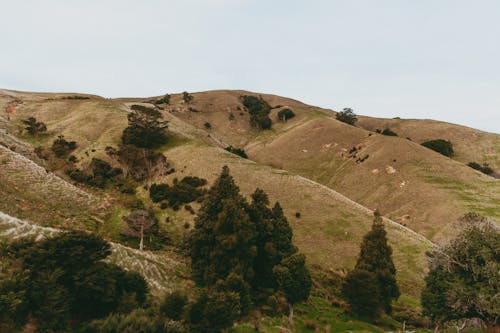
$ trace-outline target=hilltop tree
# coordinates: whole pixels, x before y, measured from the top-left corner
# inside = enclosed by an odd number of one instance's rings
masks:
[[[132,105],[131,110],[133,111],[128,114],[128,127],[125,128],[122,134],[122,142],[126,145],[133,145],[138,147],[151,149],[156,148],[166,143],[168,139],[165,130],[168,126],[168,122],[163,119],[161,112],[155,109],[139,105]]]
[[[381,216],[379,212],[375,210],[374,219],[371,231],[364,236],[357,262],[355,266],[355,270],[363,270],[374,274],[380,296],[380,304],[385,312],[389,314],[392,312],[391,302],[399,297],[400,293],[396,280],[396,270],[392,258],[392,249],[388,244],[386,234]]]
[[[183,97],[183,101],[187,104],[189,104],[194,98],[193,96],[186,91],[185,91],[181,94],[183,94],[182,99]]]
[[[47,131],[47,128],[44,122],[38,122],[35,117],[30,117],[22,121],[26,126],[25,128],[27,132],[31,135],[36,136]]]
[[[424,313],[437,323],[442,323],[452,320],[474,318],[479,318],[486,322],[489,332],[499,332],[500,302],[498,298],[499,293],[500,269],[500,233],[494,225],[486,221],[468,227],[447,245],[432,252],[429,257],[430,271],[426,279],[426,286],[422,293],[422,305],[424,309]]]
[[[140,239],[139,245],[139,249],[142,251],[144,247],[144,239],[145,235],[150,237],[150,242],[154,234],[157,234],[158,230],[158,221],[155,216],[153,212],[144,210],[135,210],[128,215],[122,218],[127,223],[128,229],[126,233]]]
[[[343,111],[339,112],[337,112],[336,117],[336,119],[340,121],[354,126],[354,125],[357,121],[357,117],[352,108],[344,108]]]

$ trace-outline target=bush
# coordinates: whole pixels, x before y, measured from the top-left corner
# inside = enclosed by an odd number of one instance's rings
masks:
[[[26,126],[25,128],[27,132],[31,135],[35,136],[39,134],[47,131],[47,128],[44,122],[37,122],[36,118],[32,117],[30,117],[27,119],[22,121]]]
[[[183,100],[185,103],[189,103],[195,98],[192,95],[185,91],[181,94],[183,94]]]
[[[207,129],[211,129],[212,127],[210,123],[209,122],[205,122],[204,125],[205,128]]]
[[[77,145],[75,141],[66,141],[63,135],[59,135],[57,139],[53,141],[53,143],[51,149],[57,157],[62,158],[67,158],[70,153],[76,149]]]
[[[450,141],[442,139],[438,139],[434,140],[426,141],[420,145],[433,150],[443,155],[448,157],[452,157],[454,153],[452,144]]]
[[[171,96],[168,94],[167,93],[164,97],[155,101],[154,104],[158,105],[159,104],[168,104],[166,105],[170,104],[170,100]]]
[[[179,291],[173,291],[173,292],[166,294],[160,306],[160,313],[168,318],[175,320],[180,320],[183,314],[184,308],[188,301],[187,296],[183,293]]]
[[[487,175],[489,175],[493,174],[494,170],[486,163],[484,163],[481,167],[481,165],[475,162],[469,162],[467,165],[472,168],[481,172]]]
[[[229,146],[225,148],[225,150],[230,152],[243,158],[247,159],[248,157],[244,149],[238,148],[236,148],[232,146]]]
[[[346,123],[350,125],[354,125],[357,121],[357,117],[356,115],[351,108],[344,108],[343,111],[337,113],[336,115],[336,119],[342,122]]]
[[[199,197],[204,195],[205,191],[199,188],[200,187],[206,184],[206,180],[196,177],[188,177],[183,178],[180,182],[175,183],[171,186],[167,184],[152,184],[149,190],[151,199],[154,202],[160,202],[164,200],[168,201],[168,203],[174,210],[179,209],[179,205],[190,203],[198,199]]]
[[[252,126],[261,129],[270,129],[272,125],[272,120],[268,117],[271,110],[271,106],[265,101],[261,97],[259,98],[252,96],[241,96],[242,101],[243,105],[247,108],[250,114],[250,122]]]
[[[107,162],[97,158],[93,158],[86,173],[78,169],[68,170],[67,173],[71,179],[78,182],[87,184],[94,187],[103,188],[106,186],[107,182],[111,180],[117,176],[123,173],[123,170],[119,168],[112,168],[110,164]]]
[[[391,136],[398,136],[397,133],[394,132],[388,128],[385,128],[384,130],[380,132],[382,135]]]
[[[278,112],[278,119],[285,122],[289,119],[293,118],[295,115],[293,111],[291,109],[287,108]]]

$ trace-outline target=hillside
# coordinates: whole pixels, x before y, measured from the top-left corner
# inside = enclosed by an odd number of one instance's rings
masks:
[[[273,121],[273,129],[258,131],[250,125],[250,116],[241,103],[240,96],[254,93],[222,90],[197,93],[189,104],[183,102],[181,94],[173,94],[170,103],[157,108],[169,123],[170,141],[156,151],[165,155],[174,173],[136,184],[134,199],[154,209],[162,228],[173,242],[179,242],[193,225],[194,216],[186,210],[163,209],[149,199],[147,187],[153,183],[170,183],[187,175],[205,178],[211,185],[225,164],[229,167],[243,195],[247,198],[257,187],[266,191],[272,202],[279,200],[293,230],[294,242],[307,257],[308,263],[314,270],[340,274],[353,267],[363,235],[370,229],[375,208],[383,213],[390,244],[393,248],[398,280],[403,293],[397,305],[418,313],[420,292],[426,272],[425,253],[437,243],[446,242],[460,230],[459,218],[471,210],[500,221],[500,181],[465,166],[468,161],[486,162],[498,169],[497,151],[500,154],[500,135],[433,121],[391,120],[361,117],[356,127],[337,121],[334,112],[282,97],[262,94],[262,98],[273,107],[270,116]],[[105,152],[106,147],[118,147],[131,105],[138,104],[155,108],[154,100],[159,97],[107,99],[92,95],[70,94],[26,93],[0,90],[0,111],[9,109],[9,113],[0,113],[0,236],[7,239],[16,234],[53,232],[43,227],[93,230],[114,241],[112,261],[144,274],[157,295],[178,285],[189,284],[187,265],[171,247],[144,253],[128,248],[135,245],[122,237],[124,223],[121,218],[132,210],[123,201],[124,196],[110,188],[98,189],[73,183],[59,165],[38,157],[36,147],[48,148],[59,135],[77,142],[75,167],[85,168],[94,157],[115,163]],[[456,151],[455,159],[449,159],[418,144],[430,138],[444,138],[452,141]],[[38,136],[26,134],[22,120],[33,117],[47,125],[47,132]],[[245,159],[223,150],[229,145],[244,149],[250,158]],[[284,123],[276,114],[286,108],[292,109],[296,116]],[[375,133],[374,129],[389,127],[400,136],[390,137]],[[200,203],[192,203],[196,211]]]

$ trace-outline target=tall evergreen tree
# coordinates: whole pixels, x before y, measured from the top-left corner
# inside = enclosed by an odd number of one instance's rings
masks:
[[[381,216],[379,212],[375,210],[374,215],[374,219],[371,230],[364,237],[361,247],[360,253],[356,264],[355,269],[368,271],[374,273],[378,284],[380,295],[380,301],[385,312],[390,314],[392,310],[391,302],[399,297],[400,293],[396,280],[396,270],[392,258],[392,249],[388,244],[386,234]]]
[[[255,244],[256,233],[255,226],[250,220],[247,212],[248,206],[243,197],[239,194],[239,190],[229,172],[229,168],[225,165],[220,176],[210,190],[198,213],[195,223],[195,227],[190,236],[190,247],[193,273],[196,280],[199,284],[209,287],[216,285],[227,291],[234,291],[240,293],[241,307],[244,313],[249,307],[249,301],[250,283],[254,276],[253,263],[257,251]]]

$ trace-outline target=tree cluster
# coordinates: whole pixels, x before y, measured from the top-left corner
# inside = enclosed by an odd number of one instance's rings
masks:
[[[425,147],[433,150],[443,155],[448,157],[452,157],[454,154],[453,146],[451,142],[447,140],[441,139],[435,139],[437,140],[432,140],[424,142],[421,145]]]
[[[251,126],[264,130],[265,129],[271,129],[272,123],[271,119],[269,117],[272,107],[264,100],[260,97],[248,95],[244,96],[241,96],[242,104],[246,107],[250,114],[250,120]]]
[[[189,236],[190,254],[194,279],[199,285],[206,288],[208,293],[217,293],[217,297],[230,299],[238,305],[235,309],[239,310],[238,316],[247,313],[253,304],[277,291],[284,293],[290,305],[308,298],[311,287],[311,277],[305,265],[305,258],[292,243],[292,231],[278,202],[270,209],[267,195],[261,190],[257,189],[252,196],[252,200],[249,204],[239,193],[239,189],[230,173],[228,168],[224,167],[220,176],[209,190],[195,221],[195,227]]]
[[[337,112],[336,117],[336,119],[340,121],[354,126],[354,125],[357,121],[357,117],[352,108],[344,108],[343,111]]]
[[[425,280],[426,285],[422,293],[421,300],[425,315],[429,316],[436,324],[442,324],[450,321],[471,318],[478,318],[484,321],[492,332],[497,332],[499,328],[500,300],[500,233],[497,227],[483,219],[481,223],[473,224],[466,228],[453,240],[447,245],[435,250],[429,254],[429,273]]]
[[[204,179],[196,177],[186,176],[180,182],[175,179],[173,185],[171,186],[167,184],[152,184],[149,189],[150,197],[153,202],[167,202],[169,206],[175,210],[179,209],[180,205],[190,203],[200,199],[205,194],[205,190],[201,188],[208,182]]]
[[[113,180],[113,179],[124,172],[121,168],[114,168],[107,162],[103,160],[93,157],[87,169],[83,171],[79,169],[71,169],[67,171],[68,176],[75,181],[89,185],[95,187],[101,188],[105,188],[109,181]]]
[[[72,325],[102,317],[120,309],[124,311],[144,303],[147,293],[147,286],[143,278],[138,274],[125,271],[117,266],[103,261],[110,253],[110,245],[100,237],[78,232],[67,232],[39,242],[26,240],[16,242],[3,249],[2,265],[0,269],[0,322],[9,323],[14,327],[23,327],[27,322],[34,323],[40,332],[66,331]]]
[[[344,283],[342,290],[353,312],[368,318],[376,318],[383,312],[390,314],[392,310],[391,302],[398,298],[400,294],[396,279],[396,270],[392,258],[392,249],[387,243],[386,233],[380,214],[376,210],[372,229],[364,236],[359,255],[354,271],[349,272]]]
[[[155,109],[139,105],[132,105],[131,108],[132,112],[128,114],[128,127],[125,128],[122,134],[122,142],[126,145],[133,145],[140,148],[153,149],[165,144],[168,139],[165,130],[168,126],[166,121],[162,117],[161,112]]]

